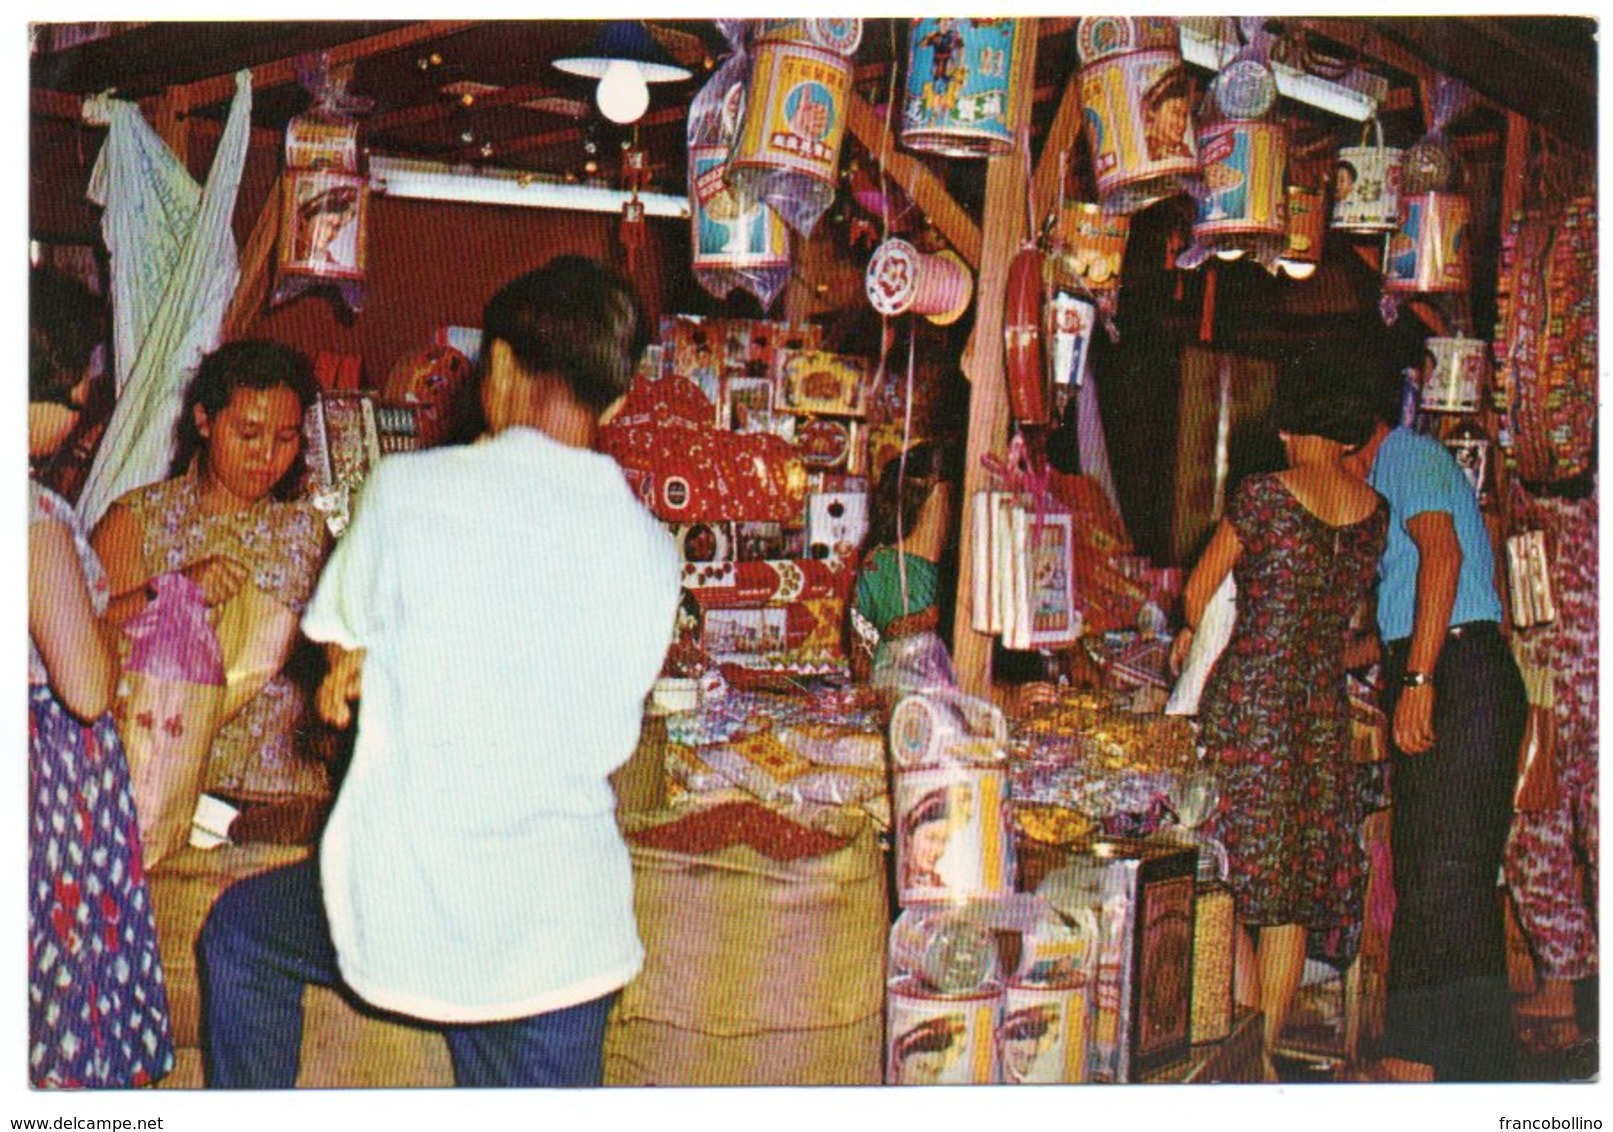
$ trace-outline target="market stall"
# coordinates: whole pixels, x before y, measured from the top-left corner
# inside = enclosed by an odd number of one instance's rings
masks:
[[[306,418],[307,501],[340,540],[372,471],[392,455],[474,439],[482,302],[499,280],[567,251],[620,267],[648,315],[650,347],[596,442],[678,547],[682,594],[675,633],[633,757],[614,778],[647,960],[617,1003],[605,1039],[606,1084],[1095,1083],[1262,1080],[1260,1017],[1234,998],[1235,919],[1225,850],[1201,828],[1222,796],[1169,658],[1187,574],[1257,450],[1283,351],[1304,340],[1371,341],[1369,356],[1405,373],[1407,419],[1452,450],[1485,510],[1514,628],[1526,640],[1558,622],[1562,572],[1529,499],[1595,476],[1594,156],[1575,21],[1443,19],[1449,38],[1402,20],[1086,17],[1002,19],[830,19],[301,25],[295,53],[243,25],[206,25],[192,41],[164,26],[40,25],[35,35],[32,228],[36,263],[84,276],[132,308],[130,236],[110,220],[135,208],[69,142],[153,155],[144,193],[189,198],[213,228],[146,272],[233,280],[186,301],[146,280],[154,309],[123,321],[99,406],[46,474],[95,521],[117,493],[160,476],[188,365],[219,340],[272,338],[310,354],[321,389]],[[1335,1077],[1367,1055],[1381,1031],[1388,927],[1387,732],[1374,665],[1351,673],[1351,773],[1369,810],[1358,837],[1369,870],[1353,923],[1312,940],[1284,1056]],[[204,914],[227,882],[306,849],[185,848],[152,875],[163,949],[191,1055],[169,1084],[197,1085],[193,945]],[[442,1084],[446,1070],[435,1036],[354,1014],[330,996],[305,1044],[305,1084]],[[209,42],[219,56],[143,77],[125,70],[129,45]],[[929,447],[953,452],[938,493],[902,503]],[[311,844],[317,829],[258,814],[259,838]],[[310,725],[307,756],[341,762],[341,735]],[[1525,48],[1546,67],[1526,85],[1500,59]],[[251,810],[192,841],[247,840]],[[639,45],[606,59],[608,30]]]

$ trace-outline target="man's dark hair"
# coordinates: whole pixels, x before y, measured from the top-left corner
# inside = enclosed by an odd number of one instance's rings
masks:
[[[210,421],[228,406],[237,389],[266,390],[284,386],[296,395],[304,415],[318,395],[319,388],[307,355],[281,343],[265,340],[241,340],[223,345],[203,359],[188,389],[176,429],[175,453],[169,472],[171,477],[185,474],[196,456],[206,460],[206,443],[196,425],[194,407],[200,405]],[[303,452],[300,448],[296,460],[272,490],[275,499],[292,500],[300,488],[305,465]]]
[[[566,383],[578,401],[599,413],[627,392],[639,357],[648,342],[648,331],[632,288],[619,274],[584,256],[568,255],[555,258],[541,268],[514,279],[489,299],[484,311],[482,357],[486,362],[494,339],[505,341],[527,373],[557,375]]]
[[[29,310],[29,402],[66,403],[72,389],[82,381],[96,346],[105,339],[108,327],[108,311],[106,301],[73,278],[37,268],[30,271]]]

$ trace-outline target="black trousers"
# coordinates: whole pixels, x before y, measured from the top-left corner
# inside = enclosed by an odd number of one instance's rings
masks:
[[[1509,649],[1494,622],[1474,622],[1451,630],[1435,670],[1434,748],[1416,756],[1394,749],[1391,776],[1393,878],[1397,903],[1391,935],[1384,1054],[1430,1064],[1440,1081],[1495,1081],[1515,1078],[1516,1066],[1506,962],[1503,911],[1497,894],[1498,874],[1511,818],[1517,755],[1527,715],[1526,690]],[[1400,692],[1409,641],[1395,641],[1388,644],[1385,670],[1391,719]]]

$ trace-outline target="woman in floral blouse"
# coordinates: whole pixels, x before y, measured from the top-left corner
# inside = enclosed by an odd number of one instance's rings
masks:
[[[145,608],[154,577],[180,571],[201,588],[212,616],[251,585],[290,614],[278,666],[254,675],[233,673],[221,724],[209,754],[204,790],[238,803],[327,802],[331,789],[326,766],[306,755],[299,740],[306,712],[302,690],[279,669],[292,648],[295,624],[314,587],[328,545],[320,515],[309,504],[293,501],[303,475],[303,418],[318,392],[307,357],[288,347],[264,340],[228,343],[204,359],[186,396],[170,478],[127,493],[111,506],[94,531],[91,541],[105,564],[112,593],[106,617],[119,626]]]

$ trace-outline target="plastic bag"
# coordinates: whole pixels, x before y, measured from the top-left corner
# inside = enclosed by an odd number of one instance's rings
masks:
[[[737,134],[751,60],[745,49],[745,20],[721,20],[716,22],[734,51],[691,101],[687,128],[692,267],[697,282],[716,298],[724,298],[736,287],[754,294],[764,309],[770,308],[790,275],[789,236],[782,218],[760,200],[743,210],[727,182],[726,164]]]
[[[200,587],[180,573],[169,573],[152,581],[156,596],[142,612],[123,626],[132,646],[124,671],[128,693],[117,714],[128,761],[146,869],[188,844],[209,753],[224,700],[225,673],[222,649],[207,616],[207,607]]]
[[[874,654],[870,683],[874,688],[896,695],[939,688],[954,689],[957,683],[950,655],[940,637],[934,631],[925,631],[881,641]]]

